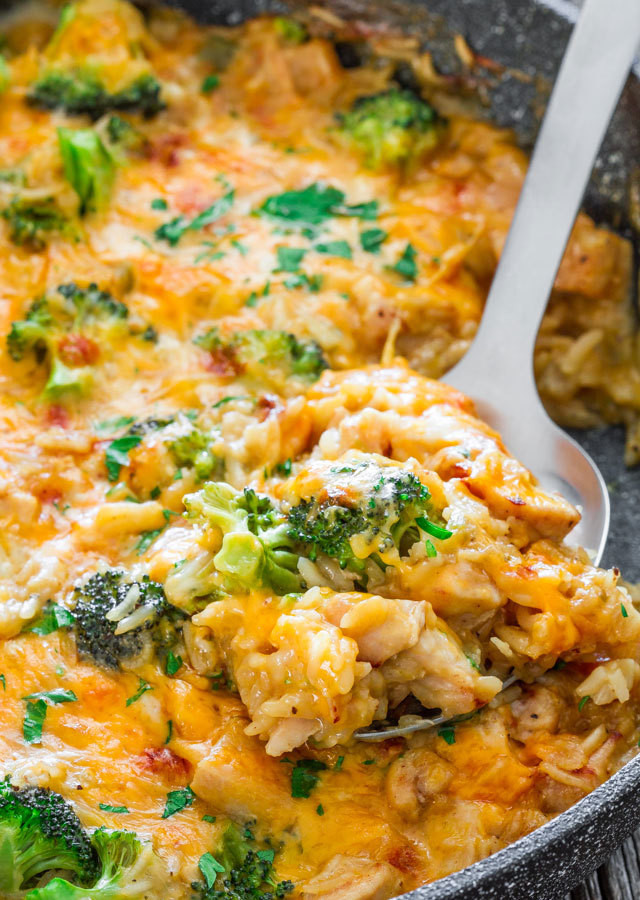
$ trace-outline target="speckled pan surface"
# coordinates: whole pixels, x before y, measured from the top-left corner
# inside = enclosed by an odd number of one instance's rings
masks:
[[[387,22],[422,37],[442,70],[451,70],[456,64],[450,37],[457,31],[463,33],[475,51],[533,76],[529,82],[504,74],[491,89],[487,114],[499,123],[514,127],[524,144],[532,143],[547,86],[556,72],[578,6],[565,0],[438,0],[403,2],[384,0],[330,0],[329,7],[348,18]],[[588,876],[637,825],[640,818],[640,757],[567,812],[506,849],[454,875],[405,895],[418,900],[550,900],[563,897],[571,888]],[[598,160],[586,201],[587,210],[598,220],[606,222],[637,239],[629,230],[627,212],[630,174],[640,163],[640,81],[634,76],[629,81]],[[640,580],[640,554],[637,550],[640,527],[640,472],[625,470],[622,460],[623,437],[620,428],[575,434],[600,465],[612,495],[612,527],[604,565],[618,565],[628,580]],[[264,0],[172,0],[198,18],[209,21],[236,21],[266,10],[283,10],[301,4]]]

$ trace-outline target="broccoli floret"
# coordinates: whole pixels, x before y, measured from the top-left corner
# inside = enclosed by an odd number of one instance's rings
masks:
[[[305,25],[294,19],[289,17],[280,16],[274,18],[273,23],[276,32],[283,42],[294,45],[299,45],[305,43],[309,38],[309,34]]]
[[[138,113],[149,119],[166,107],[161,98],[161,85],[151,74],[142,75],[125,89],[114,93],[109,93],[99,79],[92,73],[79,70],[71,73],[60,71],[52,71],[47,73],[34,84],[28,96],[29,102],[35,106],[47,109],[62,109],[69,114],[87,114],[93,121],[110,111]]]
[[[184,501],[189,516],[220,528],[224,535],[221,548],[213,560],[216,569],[234,585],[249,589],[262,585],[284,594],[301,590],[301,580],[297,572],[298,555],[293,549],[285,518],[266,497],[260,497],[250,488],[241,492],[224,482],[208,482],[199,492],[185,496]]]
[[[128,307],[92,283],[84,290],[72,282],[58,287],[56,295],[36,299],[29,308],[24,320],[13,322],[7,338],[8,351],[13,360],[19,361],[29,352],[33,353],[38,364],[48,366],[49,375],[43,394],[47,398],[57,397],[71,391],[84,391],[91,382],[93,365],[99,357],[101,341],[120,331],[128,316]]]
[[[328,366],[320,347],[314,340],[300,340],[294,335],[283,331],[269,330],[249,330],[232,334],[228,339],[223,340],[218,329],[214,327],[205,334],[195,339],[195,343],[209,351],[222,372],[234,373],[262,383],[266,383],[281,388],[289,378],[296,377],[308,383],[315,381]]]
[[[81,216],[90,211],[96,211],[104,208],[108,202],[115,175],[116,168],[114,158],[105,146],[96,132],[91,129],[80,129],[58,128],[59,144],[65,176],[77,194],[80,202],[79,211]]]
[[[38,200],[15,197],[1,213],[3,218],[8,222],[10,239],[17,245],[26,246],[35,251],[42,250],[46,245],[48,238],[55,233],[64,234],[69,233],[69,225],[68,221],[56,203],[51,197]]]
[[[117,115],[113,115],[108,119],[105,131],[110,150],[117,158],[119,162],[124,162],[127,153],[143,153],[148,143],[146,137],[128,121]]]
[[[211,438],[200,429],[194,427],[192,430],[170,442],[168,446],[175,462],[180,467],[188,467],[193,469],[198,479],[202,481],[212,477],[217,470],[219,475],[223,462],[211,451]]]
[[[54,878],[43,887],[29,891],[24,900],[133,900],[148,895],[160,896],[156,893],[161,887],[158,863],[150,844],[141,842],[134,832],[110,831],[100,827],[92,836],[91,842],[99,860],[97,880],[89,887],[83,887],[59,877]]]
[[[337,114],[340,134],[355,145],[362,154],[366,165],[377,170],[387,166],[407,166],[418,161],[438,144],[442,134],[443,121],[432,106],[416,94],[408,90],[393,88],[377,94],[358,98],[348,112]]]
[[[192,558],[183,560],[176,564],[167,576],[164,586],[166,595],[172,604],[191,614],[201,609],[213,600],[222,598],[225,593],[221,588],[220,579],[213,560],[208,552],[203,552]]]
[[[36,877],[53,870],[61,870],[75,874],[82,884],[91,882],[98,872],[97,859],[91,843],[74,811],[61,795],[45,789],[36,787],[12,788],[7,779],[0,783],[0,892],[5,896],[28,886]]]
[[[131,660],[152,648],[160,658],[179,643],[179,631],[183,615],[166,600],[163,586],[144,575],[140,581],[126,581],[123,571],[113,570],[94,575],[83,585],[74,590],[74,628],[79,656],[111,669],[119,670],[123,660]]]
[[[273,866],[275,850],[268,846],[262,849],[258,849],[249,829],[243,832],[233,823],[225,830],[214,857],[207,853],[200,861],[200,869],[205,879],[205,882],[193,882],[192,887],[196,893],[197,900],[277,900],[281,900],[294,889],[294,884],[289,881],[276,882]]]
[[[313,561],[321,553],[337,561],[341,567],[359,574],[364,572],[366,559],[371,558],[383,568],[407,554],[410,547],[420,539],[421,523],[448,536],[451,533],[428,521],[427,516],[431,507],[429,490],[413,473],[392,467],[381,467],[367,460],[355,460],[339,465],[331,465],[327,480],[331,488],[321,496],[304,499],[290,509],[287,515],[288,535],[307,557]]]

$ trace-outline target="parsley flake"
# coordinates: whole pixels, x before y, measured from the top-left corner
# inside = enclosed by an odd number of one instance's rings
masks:
[[[206,882],[207,889],[211,889],[214,885],[218,875],[225,872],[224,866],[220,864],[210,852],[207,852],[200,857],[198,866]]]
[[[99,803],[100,810],[111,813],[118,814],[129,814],[129,809],[125,806],[114,806],[107,804]]]
[[[317,253],[348,259],[352,259],[352,251],[350,246],[346,240],[335,240],[329,242],[316,244],[314,248]]]
[[[438,730],[438,736],[442,738],[448,745],[453,745],[456,741],[455,734],[455,730],[452,726],[448,726],[442,728]]]
[[[408,243],[405,248],[402,254],[394,265],[389,267],[395,272],[408,281],[412,282],[416,280],[418,272],[416,261],[417,253],[412,244]]]
[[[277,254],[278,268],[274,271],[283,272],[297,272],[304,256],[306,255],[307,250],[303,248],[285,247],[278,247],[276,252]]]
[[[328,766],[323,762],[316,759],[300,759],[295,764],[291,774],[291,796],[294,798],[308,798],[311,792],[316,786],[319,780],[319,776],[314,773],[326,770]]]
[[[135,693],[130,697],[126,701],[126,706],[128,707],[141,698],[143,694],[154,689],[155,688],[143,679],[144,678],[139,677],[139,682],[138,687]]]
[[[45,636],[63,627],[71,627],[75,621],[75,617],[71,611],[66,608],[49,601],[43,608],[35,623],[28,627],[28,631],[41,636]]]
[[[183,658],[179,655],[174,655],[172,651],[168,651],[165,664],[165,671],[168,676],[172,676],[176,674],[183,665]]]
[[[25,715],[23,722],[23,735],[24,739],[27,744],[39,743],[41,741],[44,722],[46,718],[47,710],[47,705],[44,700],[40,699],[34,702],[28,700]]]
[[[385,230],[378,228],[371,229],[368,229],[360,233],[360,243],[363,250],[373,254],[378,253],[382,244],[387,239],[388,234]]]
[[[210,74],[204,78],[201,85],[201,91],[203,94],[207,94],[211,93],[219,86],[220,82],[219,76],[215,74]]]
[[[188,785],[186,788],[168,792],[164,810],[162,816],[163,820],[186,808],[190,807],[197,797]]]
[[[142,436],[135,434],[129,434],[116,439],[107,446],[105,453],[105,460],[109,481],[116,482],[119,476],[121,468],[129,465],[129,451],[137,447],[142,442]]]

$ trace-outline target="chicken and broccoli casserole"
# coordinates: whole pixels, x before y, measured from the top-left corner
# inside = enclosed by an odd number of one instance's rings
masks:
[[[203,27],[162,8],[142,13],[121,0],[82,0],[59,9],[29,3],[9,10],[0,28],[0,290],[3,333],[0,409],[0,896],[28,900],[283,900],[383,900],[473,863],[546,822],[604,781],[637,752],[640,667],[640,613],[616,571],[601,571],[563,541],[580,517],[568,502],[544,492],[462,395],[434,380],[459,359],[473,338],[527,164],[510,134],[463,114],[451,85],[409,39],[382,33],[367,36],[320,10],[305,23],[273,16],[233,27]],[[629,296],[631,251],[627,242],[581,215],[575,228],[538,341],[535,366],[545,403],[560,422],[626,422],[632,463],[640,395]],[[369,745],[357,733],[426,713],[447,721],[431,730]]]

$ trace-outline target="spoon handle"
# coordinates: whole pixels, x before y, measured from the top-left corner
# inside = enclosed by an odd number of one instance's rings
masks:
[[[526,403],[539,404],[533,373],[533,350],[538,328],[598,151],[640,42],[640,0],[586,0],[574,29],[557,78],[475,340],[463,360],[445,376],[444,381],[484,401],[523,410]]]

